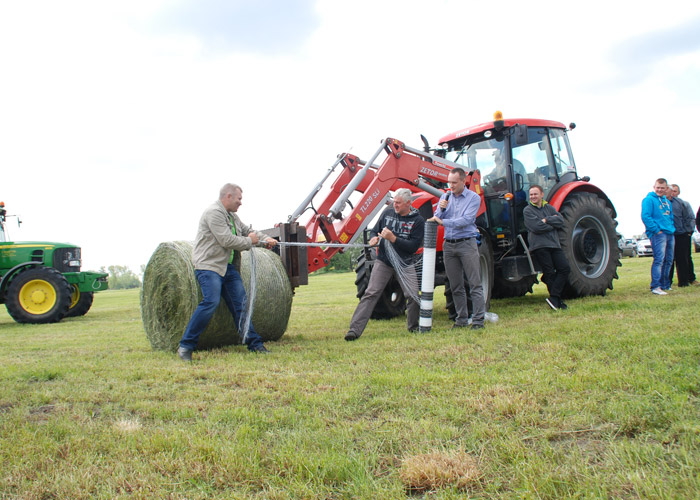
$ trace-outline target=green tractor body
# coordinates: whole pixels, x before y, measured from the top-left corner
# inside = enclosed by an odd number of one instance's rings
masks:
[[[4,205],[0,205],[0,304],[4,303],[11,317],[21,323],[48,323],[60,321],[63,317],[80,316],[86,314],[91,307],[94,292],[108,289],[107,273],[81,272],[81,248],[72,244],[48,242],[13,242],[5,241],[5,215]]]

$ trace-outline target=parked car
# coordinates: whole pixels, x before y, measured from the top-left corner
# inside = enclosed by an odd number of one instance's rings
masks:
[[[625,239],[621,238],[617,241],[621,251],[621,257],[635,257],[637,253],[637,242],[633,239]]]
[[[652,251],[652,246],[650,241],[647,237],[646,239],[642,239],[637,241],[637,255],[641,257],[642,256],[652,256],[653,252]]]
[[[696,253],[700,253],[700,233],[697,231],[695,231],[692,236],[693,245]]]

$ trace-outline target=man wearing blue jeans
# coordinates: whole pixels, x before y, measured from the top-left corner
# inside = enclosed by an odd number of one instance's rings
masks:
[[[652,245],[653,259],[651,270],[651,292],[656,295],[667,295],[667,291],[671,289],[670,276],[670,271],[674,255],[674,235],[675,229],[671,204],[665,195],[668,188],[668,184],[665,178],[658,178],[655,183],[652,191],[643,199],[641,217],[646,229],[646,233]]]
[[[236,213],[242,202],[242,188],[234,184],[226,184],[221,188],[219,200],[207,208],[200,219],[193,252],[195,274],[201,288],[203,299],[195,310],[185,330],[178,349],[178,356],[184,361],[191,361],[192,352],[196,346],[200,335],[208,325],[219,304],[222,297],[233,316],[240,334],[246,332],[241,340],[247,345],[249,350],[259,353],[267,353],[261,337],[255,330],[250,318],[245,318],[246,295],[240,273],[241,252],[252,248],[262,242],[268,247],[276,245],[276,240],[262,233],[253,231],[251,227],[242,223]]]

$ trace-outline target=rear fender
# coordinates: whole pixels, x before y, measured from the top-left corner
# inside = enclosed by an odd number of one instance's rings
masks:
[[[556,189],[548,202],[556,209],[559,211],[566,198],[571,194],[581,192],[593,193],[605,201],[606,205],[612,210],[614,219],[617,215],[615,209],[612,203],[605,193],[598,187],[588,182],[582,181],[575,181],[567,183]]]

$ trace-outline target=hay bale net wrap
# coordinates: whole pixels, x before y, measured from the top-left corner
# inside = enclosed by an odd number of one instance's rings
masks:
[[[146,335],[153,348],[175,351],[192,314],[202,299],[201,289],[196,279],[192,256],[193,244],[186,241],[162,242],[154,252],[145,268],[141,298],[141,313]],[[255,263],[256,286],[253,308],[253,326],[265,341],[278,340],[285,332],[291,311],[292,291],[288,277],[279,257],[273,252],[257,247],[252,250]],[[200,337],[197,349],[203,349],[241,343],[232,315],[222,299],[211,321]],[[251,252],[242,252],[241,275],[246,292],[250,298]]]

